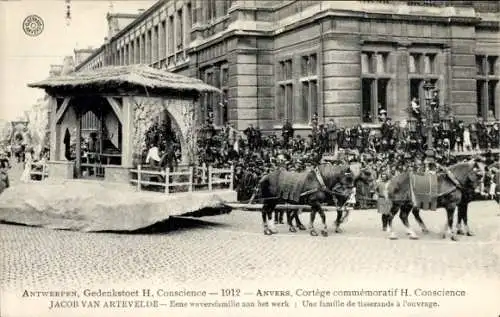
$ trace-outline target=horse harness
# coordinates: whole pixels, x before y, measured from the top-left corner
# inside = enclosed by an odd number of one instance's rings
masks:
[[[313,169],[314,175],[315,173],[316,178],[320,185],[320,189],[312,189],[305,192],[300,195],[303,196],[316,192],[318,190],[326,192],[332,195],[339,196],[349,196],[340,192],[329,189],[326,185],[324,181],[324,179],[319,170],[317,166]]]

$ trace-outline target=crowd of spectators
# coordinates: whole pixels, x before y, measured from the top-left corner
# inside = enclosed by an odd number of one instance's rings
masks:
[[[293,171],[302,171],[328,159],[335,164],[348,160],[357,160],[364,165],[369,164],[380,175],[392,175],[410,168],[421,168],[426,160],[431,157],[436,162],[444,166],[458,162],[463,151],[472,153],[482,151],[488,164],[493,163],[497,159],[492,149],[498,149],[500,133],[498,121],[488,126],[480,117],[473,123],[467,125],[452,118],[447,122],[436,123],[432,129],[434,150],[429,153],[426,142],[427,130],[425,120],[419,120],[413,125],[403,122],[393,122],[391,118],[381,117],[381,125],[379,129],[365,127],[358,125],[350,128],[338,127],[333,120],[321,125],[315,113],[311,121],[311,129],[305,134],[296,132],[289,121],[284,122],[281,133],[269,134],[264,135],[260,129],[251,125],[241,133],[236,130],[228,123],[221,130],[216,130],[209,120],[203,128],[198,146],[200,163],[217,167],[235,166],[235,184],[241,197],[248,197],[260,176],[277,168],[283,168]]]

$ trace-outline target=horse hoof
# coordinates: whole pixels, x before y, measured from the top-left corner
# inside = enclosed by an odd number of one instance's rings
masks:
[[[289,227],[289,231],[294,233],[297,232],[296,228],[294,227]]]
[[[449,238],[453,241],[459,241],[459,240],[458,236],[454,235],[453,235]]]
[[[306,227],[304,225],[300,225],[298,226],[299,230],[303,230],[302,231],[306,230]]]
[[[462,229],[458,229],[460,230],[457,230],[457,235],[464,235],[465,233]]]
[[[382,227],[382,231],[385,232],[387,231],[387,227]]]
[[[343,230],[340,228],[336,228],[335,231],[335,233],[343,233]]]
[[[409,238],[411,240],[417,240],[420,238],[418,236],[414,235],[410,235]]]
[[[311,230],[310,233],[311,236],[318,236],[318,235],[317,231],[313,230]]]
[[[475,233],[474,233],[470,231],[469,231],[465,234],[468,236],[475,236]]]
[[[267,229],[265,229],[264,232],[265,235],[272,235],[272,234],[271,230]]]
[[[422,233],[426,235],[430,233],[431,232],[427,229],[422,229]]]
[[[275,230],[270,229],[271,234],[274,234],[279,233],[277,232],[279,231]]]
[[[394,235],[390,235],[389,238],[391,240],[398,240],[398,237],[397,236],[393,234]]]
[[[328,235],[328,234],[327,230],[322,230],[321,233],[323,237],[327,237]]]

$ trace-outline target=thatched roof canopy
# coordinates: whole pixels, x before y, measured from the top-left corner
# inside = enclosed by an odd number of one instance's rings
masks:
[[[48,90],[55,90],[62,89],[67,90],[92,89],[94,88],[99,90],[110,87],[132,87],[159,90],[166,90],[182,92],[221,92],[217,88],[206,84],[199,79],[193,78],[138,64],[139,65],[117,66],[110,66],[92,70],[71,73],[66,75],[51,77],[42,81],[28,84],[28,87],[41,88]]]

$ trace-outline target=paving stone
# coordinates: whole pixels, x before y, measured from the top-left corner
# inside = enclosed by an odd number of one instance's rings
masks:
[[[330,227],[330,237],[311,237],[307,231],[292,233],[288,232],[286,225],[279,225],[280,234],[265,237],[262,231],[260,214],[254,212],[234,211],[228,215],[205,218],[200,222],[204,225],[152,234],[85,233],[0,224],[0,284],[6,288],[31,288],[55,286],[75,287],[108,283],[125,283],[135,280],[151,280],[159,283],[222,280],[300,279],[333,278],[353,273],[359,276],[405,274],[427,279],[438,278],[484,277],[499,276],[500,270],[499,251],[500,245],[498,207],[491,202],[476,202],[471,205],[469,223],[478,235],[474,237],[462,237],[460,242],[440,239],[438,232],[444,222],[445,212],[423,212],[422,216],[433,232],[417,241],[407,239],[399,219],[395,219],[395,228],[400,234],[400,240],[390,241],[381,230],[379,215],[374,211],[356,211],[344,227],[346,231],[336,235]],[[301,214],[302,221],[307,224],[308,214]],[[332,223],[334,214],[329,213],[327,222]],[[414,220],[412,226],[417,229]]]

